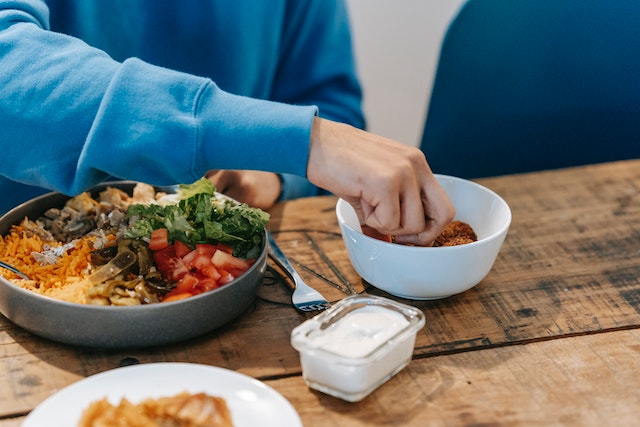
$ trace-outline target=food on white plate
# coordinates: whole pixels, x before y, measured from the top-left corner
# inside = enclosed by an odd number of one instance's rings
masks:
[[[92,402],[83,412],[78,427],[115,427],[128,426],[151,427],[233,427],[231,413],[224,398],[210,395],[205,393],[193,393],[183,392],[176,395],[157,398],[149,398],[135,404],[123,397],[118,404],[114,405],[106,398]]]
[[[176,194],[158,193],[148,184],[137,184],[131,196],[116,187],[109,187],[94,199],[88,192],[69,199],[63,208],[50,208],[41,218],[25,219],[0,240],[0,259],[24,272],[30,280],[23,279],[8,270],[0,268],[0,274],[23,288],[51,297],[75,303],[122,306],[174,301],[209,291],[228,284],[251,267],[261,252],[264,230],[269,218],[266,212],[218,195],[209,179],[203,178],[194,183],[180,185]]]

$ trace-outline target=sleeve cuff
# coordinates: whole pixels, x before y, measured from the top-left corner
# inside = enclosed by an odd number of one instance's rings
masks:
[[[289,200],[304,197],[310,197],[320,195],[322,190],[311,183],[306,179],[296,175],[288,174],[278,174],[281,180],[282,189],[278,201]]]

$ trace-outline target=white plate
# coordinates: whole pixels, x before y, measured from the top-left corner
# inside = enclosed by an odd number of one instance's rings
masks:
[[[173,395],[185,391],[193,393],[203,392],[224,398],[230,410],[235,427],[273,426],[302,427],[301,420],[292,405],[280,394],[265,384],[246,375],[222,368],[204,365],[184,363],[151,363],[118,368],[88,377],[66,387],[44,401],[30,413],[21,427],[75,427],[84,409],[93,401],[107,397],[111,403],[116,404],[124,397],[135,403],[147,398],[154,398]]]

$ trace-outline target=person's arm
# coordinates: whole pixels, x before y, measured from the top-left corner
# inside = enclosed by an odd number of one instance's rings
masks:
[[[362,90],[358,79],[352,43],[351,30],[347,6],[344,0],[330,1],[300,2],[295,0],[290,2],[290,22],[284,35],[286,48],[278,81],[274,84],[276,88],[274,98],[289,103],[318,105],[320,117],[334,121],[348,124],[360,129],[365,129],[365,121],[362,110]],[[282,199],[289,199],[318,193],[318,189],[298,176],[284,175]]]
[[[0,5],[0,70],[0,121],[2,125],[0,140],[3,150],[2,175],[15,181],[73,194],[80,192],[109,176],[161,184],[194,181],[211,169],[254,169],[305,176],[311,122],[317,111],[316,106],[296,106],[235,96],[219,89],[211,80],[162,68],[134,59],[118,63],[102,52],[74,38],[48,31],[47,9],[42,2],[34,0],[11,1],[1,0]],[[24,145],[29,145],[38,157],[26,156]]]
[[[110,176],[161,185],[195,181],[211,169],[253,169],[307,176],[312,183],[346,199],[356,207],[364,224],[395,235],[413,235],[405,240],[425,245],[453,216],[453,208],[418,149],[367,133],[351,126],[315,117],[318,109],[313,106],[297,106],[236,96],[220,90],[211,80],[154,66],[134,58],[118,63],[99,51],[74,38],[48,31],[47,9],[42,2],[34,0],[0,0],[0,124],[0,145],[3,149],[0,175],[21,183],[76,194]],[[25,145],[38,155],[28,155]]]
[[[318,106],[320,117],[364,129],[365,123],[361,106],[362,92],[357,76],[350,29],[348,10],[343,0],[332,0],[302,1],[294,0],[287,3],[286,20],[283,24],[281,51],[277,76],[273,83],[272,99],[289,104]],[[218,171],[212,177],[215,184],[237,198],[260,207],[267,207],[277,200],[286,200],[328,193],[311,183],[304,177],[291,174],[280,174],[281,191],[278,195],[271,191],[263,192],[252,184],[268,181],[278,183],[274,178],[257,171]]]

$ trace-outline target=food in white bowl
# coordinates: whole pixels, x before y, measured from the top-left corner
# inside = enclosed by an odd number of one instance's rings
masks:
[[[174,197],[159,203],[143,204],[134,203],[123,210],[111,210],[101,219],[79,215],[76,220],[62,222],[66,226],[48,229],[59,238],[49,243],[52,254],[41,245],[33,250],[25,249],[22,234],[31,238],[44,231],[34,222],[71,203],[77,212],[82,211],[81,205],[95,206],[98,195],[115,188],[114,194],[126,193],[130,196],[140,184],[133,182],[113,182],[99,185],[85,196],[70,198],[59,193],[51,193],[38,197],[11,210],[0,218],[0,251],[3,261],[25,270],[32,280],[24,280],[0,268],[0,313],[19,326],[36,334],[56,341],[91,347],[145,347],[173,342],[196,336],[214,329],[231,320],[247,309],[255,297],[266,267],[266,232],[264,228],[269,214],[260,213],[259,224],[252,225],[250,235],[241,238],[225,228],[222,217],[210,222],[213,229],[198,237],[201,228],[199,224],[213,210],[220,209],[233,217],[244,207],[232,200],[197,185],[180,186],[178,207]],[[94,224],[104,219],[108,222],[103,230],[81,230],[77,236],[62,237],[59,229],[70,225],[68,232],[80,229],[75,225]],[[166,207],[173,212],[160,221],[168,229],[168,236],[156,236],[158,214]],[[177,211],[198,205],[199,220],[188,224],[191,214],[179,215]],[[217,280],[212,281],[214,270],[209,271],[221,258],[228,268],[217,268]],[[183,238],[185,253],[178,257],[175,245]],[[144,213],[147,209],[156,210],[153,221],[146,221]],[[55,263],[50,266],[42,266],[51,255]],[[235,257],[229,252],[231,247],[241,255]],[[245,268],[231,272],[240,262]],[[216,253],[203,251],[216,246]],[[16,236],[7,237],[17,230]],[[75,256],[79,249],[82,256]]]
[[[435,175],[456,209],[455,220],[464,222],[472,228],[477,236],[477,241],[456,246],[428,247],[408,246],[381,240],[364,234],[353,207],[343,199],[339,199],[335,209],[342,236],[352,264],[360,276],[370,284],[390,294],[407,299],[424,300],[445,298],[468,290],[480,283],[491,270],[506,236],[511,222],[511,211],[505,200],[493,191],[473,181],[445,175]]]
[[[350,402],[360,401],[405,367],[411,360],[417,332],[425,323],[424,314],[419,310],[383,297],[364,295],[351,295],[340,301],[327,310],[296,327],[291,333],[291,344],[299,351],[303,374],[303,378],[309,387]]]

